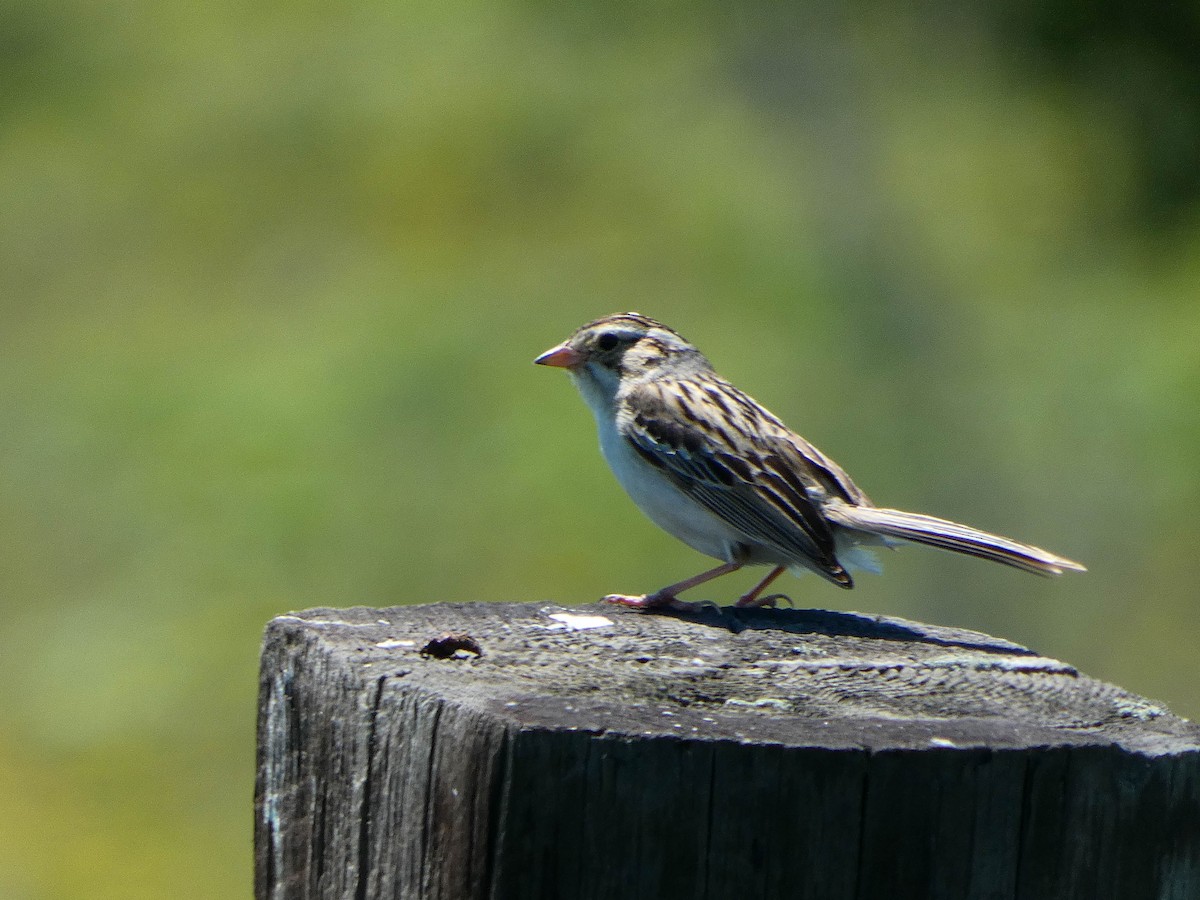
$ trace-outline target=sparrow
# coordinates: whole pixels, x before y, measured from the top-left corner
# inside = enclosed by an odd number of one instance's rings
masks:
[[[871,549],[914,542],[987,559],[1047,577],[1085,569],[1083,565],[1034,546],[932,516],[875,506],[841,467],[752,398],[721,377],[699,350],[675,331],[649,317],[633,312],[603,317],[581,327],[566,340],[534,359],[535,364],[566,369],[596,419],[601,451],[619,482],[648,519],[698,552],[722,561],[714,568],[646,595],[609,594],[604,601],[640,609],[691,608],[678,594],[749,565],[770,566],[767,576],[735,602],[737,606],[772,606],[786,595],[764,592],[785,569],[800,574],[811,570],[841,588],[853,588],[850,570],[880,571]]]

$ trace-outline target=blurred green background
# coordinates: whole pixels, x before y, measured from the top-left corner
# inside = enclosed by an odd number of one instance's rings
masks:
[[[842,463],[878,502],[957,518],[1082,559],[1092,571],[1052,582],[922,548],[887,555],[887,574],[845,594],[814,578],[785,586],[803,604],[898,615],[996,632],[1194,715],[1200,714],[1196,636],[1200,487],[1200,15],[1195,4],[951,3],[754,4],[342,3],[9,2],[0,7],[0,709],[0,897],[11,898],[246,897],[250,892],[256,657],[262,627],[271,615],[309,606],[476,600],[590,601],[607,592],[650,590],[708,564],[641,518],[601,463],[590,416],[562,373],[533,368],[531,359],[592,317],[635,308],[676,326],[730,377]],[[727,601],[753,582],[752,572],[719,582],[706,594]]]

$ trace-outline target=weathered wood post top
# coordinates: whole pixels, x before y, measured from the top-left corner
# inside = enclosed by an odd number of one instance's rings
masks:
[[[502,898],[969,898],[1051,900],[1062,898],[1200,898],[1200,728],[1145,699],[1082,675],[1070,666],[984,634],[871,616],[811,610],[727,610],[688,617],[597,607],[496,603],[311,611],[275,618],[266,630],[261,669],[256,800],[256,894],[260,900],[309,897]]]

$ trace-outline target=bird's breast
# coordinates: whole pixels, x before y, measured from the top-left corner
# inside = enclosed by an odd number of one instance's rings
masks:
[[[733,557],[734,549],[741,542],[743,535],[678,489],[662,471],[643,458],[632,445],[619,431],[613,420],[603,421],[598,417],[600,444],[602,453],[617,479],[641,511],[658,526],[701,553],[726,561]]]

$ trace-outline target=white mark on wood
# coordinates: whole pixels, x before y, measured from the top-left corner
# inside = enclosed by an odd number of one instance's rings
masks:
[[[595,615],[580,615],[568,613],[554,613],[547,617],[561,624],[550,628],[555,630],[578,631],[613,626],[614,622],[607,617]]]
[[[725,701],[724,705],[736,707],[765,708],[781,709],[785,710],[791,708],[791,703],[785,699],[767,697],[763,697],[752,701],[748,701],[736,698],[730,698]]]

